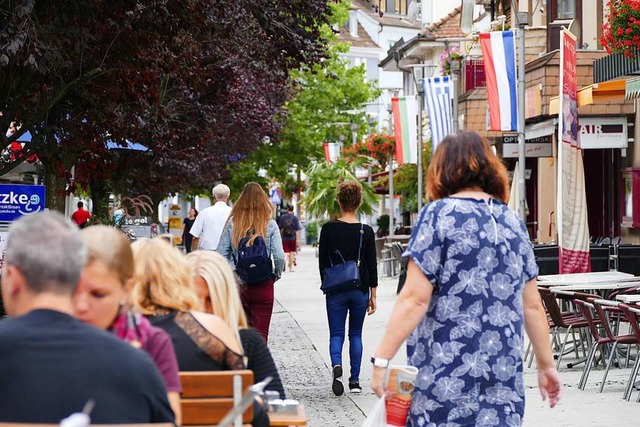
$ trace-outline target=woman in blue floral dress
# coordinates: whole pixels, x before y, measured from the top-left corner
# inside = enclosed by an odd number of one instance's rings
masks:
[[[378,396],[384,395],[385,367],[406,338],[409,363],[419,370],[407,425],[424,427],[499,426],[521,426],[524,413],[523,356],[524,328],[532,342],[538,366],[540,391],[544,400],[548,397],[552,408],[560,399],[561,383],[554,365],[549,339],[547,320],[536,286],[537,267],[524,223],[504,203],[508,198],[508,182],[506,169],[485,140],[474,132],[459,132],[444,139],[435,152],[427,176],[427,192],[431,202],[422,210],[405,255],[409,257],[407,280],[394,308],[382,342],[374,354],[372,387]]]

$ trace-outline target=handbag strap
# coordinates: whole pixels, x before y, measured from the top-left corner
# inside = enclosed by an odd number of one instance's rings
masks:
[[[343,264],[346,262],[340,251],[337,249],[332,249],[330,252],[329,258],[330,266],[333,267],[334,265],[333,261],[330,255],[332,254],[330,253],[337,253],[338,255],[341,259]]]
[[[360,266],[360,260],[362,244],[363,235],[364,233],[363,229],[363,225],[361,222],[360,233],[360,238],[358,252],[357,262],[356,264],[359,269]]]

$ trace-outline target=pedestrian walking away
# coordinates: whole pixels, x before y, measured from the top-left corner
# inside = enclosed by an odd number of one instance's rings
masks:
[[[297,216],[293,212],[293,206],[289,205],[287,209],[287,213],[281,216],[278,222],[280,229],[283,244],[283,248],[286,256],[287,264],[287,268],[289,272],[293,272],[295,267],[297,264],[296,257],[299,246],[299,232],[301,228],[300,222]]]
[[[552,408],[561,398],[561,384],[550,348],[548,323],[537,289],[536,278],[538,270],[525,224],[505,204],[509,196],[507,170],[486,141],[473,131],[448,135],[439,145],[428,168],[426,187],[430,203],[423,208],[404,255],[409,258],[406,282],[397,300],[382,340],[371,359],[374,365],[371,386],[378,396],[385,394],[384,383],[387,366],[406,338],[409,363],[419,369],[409,413],[408,426],[443,425],[469,426],[479,425],[521,426],[524,412],[523,356],[524,328],[531,340],[537,362],[539,387],[543,399],[548,398]]]
[[[214,205],[204,209],[196,216],[189,233],[193,236],[191,244],[191,250],[203,249],[206,250],[216,250],[219,242],[220,236],[232,209],[227,204],[230,193],[229,187],[224,184],[218,184],[212,190],[212,196],[214,201]]]
[[[362,203],[362,186],[356,182],[343,182],[338,189],[338,200],[342,214],[337,220],[328,222],[322,227],[319,242],[319,267],[321,279],[325,279],[326,269],[334,263],[342,262],[342,258],[337,258],[336,250],[343,259],[357,261],[360,283],[356,288],[333,294],[326,294],[326,306],[330,335],[330,343],[329,348],[332,367],[332,392],[338,396],[344,394],[342,352],[345,339],[346,322],[348,317],[349,354],[350,364],[349,388],[352,393],[358,393],[362,391],[359,380],[363,349],[362,332],[365,316],[373,314],[376,310],[376,295],[378,283],[375,243],[375,236],[372,228],[359,222],[357,216],[357,212]]]
[[[192,243],[193,237],[190,232],[195,221],[198,215],[198,211],[192,207],[189,211],[189,215],[184,219],[183,224],[182,239],[182,243],[186,253],[192,252]]]
[[[246,184],[240,196],[232,209],[218,246],[218,252],[229,261],[240,277],[249,277],[251,272],[245,270],[239,271],[238,267],[244,264],[239,252],[240,248],[250,251],[252,246],[266,246],[265,255],[271,260],[271,273],[262,281],[255,283],[241,283],[241,299],[251,326],[257,330],[266,342],[268,342],[268,334],[274,303],[274,284],[281,276],[284,265],[284,253],[279,228],[273,217],[273,207],[267,195],[259,184],[251,182]]]
[[[88,223],[88,222],[92,217],[91,213],[84,209],[84,204],[81,200],[77,204],[77,210],[72,214],[71,218],[76,224],[80,228],[84,228]]]

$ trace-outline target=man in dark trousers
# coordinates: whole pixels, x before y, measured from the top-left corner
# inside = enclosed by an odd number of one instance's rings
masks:
[[[121,424],[175,422],[168,400],[164,383],[153,362],[145,353],[108,333],[83,323],[73,317],[73,296],[87,256],[85,247],[78,228],[58,213],[46,211],[23,217],[11,225],[3,263],[1,287],[3,299],[8,317],[0,321],[0,422],[23,423],[58,423],[72,413],[81,412],[86,403],[92,399],[95,405],[90,415],[92,424]]]
[[[280,217],[279,222],[284,252],[286,254],[288,271],[293,272],[294,268],[297,264],[296,259],[296,254],[299,247],[299,231],[301,228],[300,222],[297,216],[293,212],[293,206],[289,205],[287,209],[289,211]]]

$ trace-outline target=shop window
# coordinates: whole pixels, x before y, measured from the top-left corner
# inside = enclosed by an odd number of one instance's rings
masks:
[[[620,199],[621,215],[621,226],[627,228],[640,228],[640,167],[634,167],[632,168],[626,168],[622,170],[621,185],[621,195]]]

